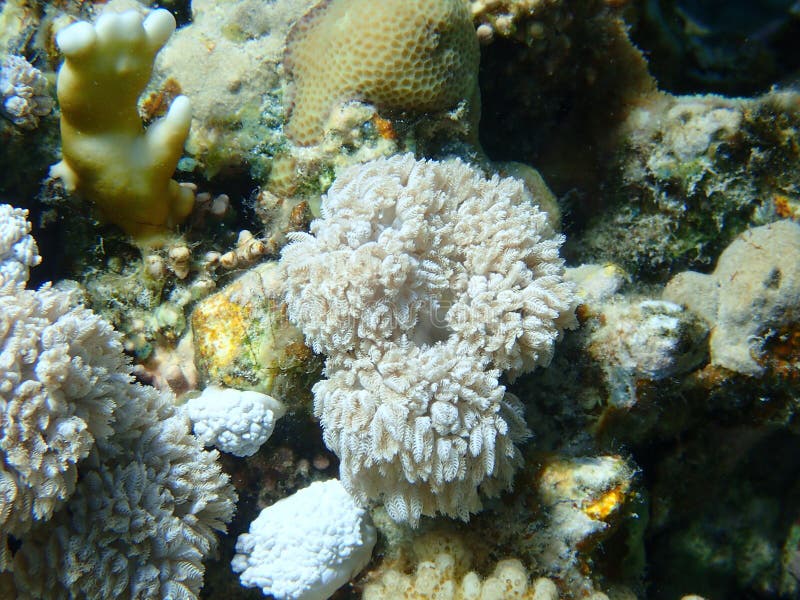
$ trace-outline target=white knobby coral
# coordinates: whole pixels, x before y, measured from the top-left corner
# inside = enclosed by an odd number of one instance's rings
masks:
[[[186,402],[186,411],[193,425],[195,435],[206,446],[215,446],[222,451],[241,457],[250,456],[256,453],[260,447],[272,434],[276,421],[285,414],[286,410],[283,404],[268,395],[253,391],[244,391],[216,386],[208,386],[200,395]]]
[[[41,72],[30,64],[24,57],[12,55],[6,58],[0,65],[0,112],[12,121],[17,126],[24,129],[35,129],[38,125],[40,117],[47,115],[51,112],[55,104],[54,100],[47,92],[47,79]]]
[[[377,537],[376,530],[370,521],[367,511],[358,505],[338,480],[316,482],[262,510],[258,517],[251,523],[249,532],[238,537],[236,548],[237,553],[232,562],[233,571],[240,573],[241,585],[261,588],[265,595],[270,594],[278,600],[325,600],[368,564]]]
[[[404,155],[375,161],[342,171],[322,201],[322,218],[312,223],[310,234],[296,233],[282,254],[288,315],[298,324],[315,351],[328,354],[325,380],[315,386],[315,411],[324,428],[326,443],[340,456],[342,481],[358,499],[383,497],[393,518],[415,524],[421,514],[443,513],[464,518],[481,507],[476,488],[482,483],[489,494],[509,485],[518,454],[513,444],[526,436],[518,405],[497,382],[501,370],[513,377],[549,362],[562,329],[573,324],[573,285],[564,281],[564,264],[558,253],[563,237],[556,234],[520,180],[485,176],[460,160],[427,161]]]
[[[0,204],[0,287],[6,282],[14,281],[23,283],[28,280],[29,268],[40,263],[41,259],[36,242],[30,234],[31,226],[27,219],[28,211],[21,209],[15,208],[7,204]]]

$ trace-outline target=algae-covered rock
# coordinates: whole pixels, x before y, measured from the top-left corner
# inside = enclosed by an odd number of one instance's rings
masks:
[[[728,98],[712,95],[675,97],[660,93],[640,101],[619,130],[619,145],[609,168],[609,205],[598,211],[580,243],[583,260],[608,260],[616,262],[640,279],[663,281],[684,268],[705,269],[728,244],[748,227],[800,216],[800,200],[796,192],[800,179],[800,95],[786,90],[750,99]]]
[[[701,316],[713,326],[710,342],[711,363],[745,375],[757,375],[765,371],[761,361],[764,351],[764,341],[773,333],[796,324],[800,317],[800,225],[785,219],[769,225],[749,229],[730,244],[720,257],[714,272],[709,275],[689,271],[675,276],[663,291],[666,298],[684,304]]]
[[[646,299],[635,301],[627,300],[605,303],[599,316],[600,326],[590,333],[587,349],[590,355],[602,365],[609,394],[608,401],[611,406],[628,407],[636,403],[636,382],[646,380],[655,381],[689,371],[700,363],[706,354],[707,327],[696,316],[675,303],[660,300]]]
[[[319,371],[321,363],[305,345],[301,332],[288,322],[280,295],[281,284],[278,275],[277,263],[268,262],[251,269],[217,293],[195,305],[191,320],[195,349],[195,362],[205,384],[220,384],[238,389],[249,389],[270,395],[290,406],[296,406],[309,397],[308,385]]]
[[[313,0],[282,0],[266,3],[260,0],[240,0],[222,3],[209,0],[193,0],[192,5],[193,21],[189,26],[179,29],[158,57],[155,74],[156,84],[150,88],[155,97],[174,86],[192,99],[193,121],[186,148],[200,170],[209,178],[225,169],[243,170],[247,164],[256,174],[268,172],[270,159],[281,142],[279,127],[283,120],[280,66],[285,46],[285,39],[291,24],[313,5]]]

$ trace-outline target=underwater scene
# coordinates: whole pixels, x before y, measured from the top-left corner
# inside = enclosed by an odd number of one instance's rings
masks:
[[[650,600],[800,599],[800,2],[786,0],[0,0],[0,600],[256,600]]]

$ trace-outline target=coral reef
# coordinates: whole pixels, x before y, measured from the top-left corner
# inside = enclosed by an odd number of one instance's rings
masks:
[[[336,104],[352,100],[363,100],[377,105],[380,110],[430,112],[453,109],[460,102],[468,103],[467,110],[479,116],[479,95],[477,85],[478,43],[463,0],[386,0],[378,4],[367,0],[323,0],[293,27],[288,41],[285,66],[291,85],[286,103],[290,111],[285,131],[291,139],[302,146],[318,142],[324,134],[326,122]],[[365,21],[372,23],[370,27],[360,26]]]
[[[796,452],[800,406],[800,164],[799,23],[794,0],[408,0],[37,0],[6,0],[0,4],[0,193],[22,209],[0,206],[0,598],[117,598],[411,598],[652,600],[797,597],[800,592],[800,455]],[[721,90],[764,94],[745,98],[708,95]]]
[[[194,193],[170,178],[181,155],[191,121],[191,106],[187,97],[176,97],[166,117],[144,132],[137,110],[137,100],[150,77],[154,57],[175,29],[175,20],[167,10],[155,10],[143,21],[136,11],[103,14],[94,26],[86,22],[76,23],[58,32],[57,42],[66,59],[59,72],[57,87],[60,108],[63,160],[51,168],[51,175],[62,179],[67,190],[74,191],[94,204],[102,218],[119,226],[142,243],[151,243],[185,218],[194,205]]]
[[[340,457],[342,483],[360,499],[382,498],[393,518],[416,524],[420,516],[440,512],[465,519],[481,508],[477,487],[491,495],[508,486],[519,456],[514,444],[526,436],[518,402],[497,382],[500,369],[515,375],[548,363],[562,328],[572,325],[573,288],[562,280],[563,264],[557,253],[562,238],[554,233],[520,181],[511,178],[486,180],[480,172],[459,161],[416,161],[408,155],[374,162],[342,173],[322,201],[322,218],[312,223],[311,234],[293,234],[282,254],[289,318],[298,323],[313,350],[327,354],[326,378],[314,387],[316,415],[321,418],[326,442]]]
[[[249,533],[239,536],[236,548],[238,553],[232,561],[233,570],[238,572],[243,585],[250,587],[260,587],[265,595],[270,594],[278,600],[324,600],[361,570],[368,562],[376,541],[376,533],[365,510],[357,505],[339,481],[334,479],[315,483],[263,510],[251,524]]]
[[[775,332],[797,324],[800,314],[796,314],[800,305],[800,224],[785,220],[768,225],[749,229],[732,242],[719,257],[716,268],[712,274],[706,275],[694,272],[682,273],[673,278],[664,290],[664,296],[672,301],[684,304],[707,321],[712,328],[710,343],[711,363],[746,375],[760,375],[763,371],[764,340]]]
[[[286,410],[284,406],[270,396],[256,392],[209,386],[198,396],[187,401],[185,408],[198,440],[208,446],[212,445],[225,452],[241,457],[253,455],[272,434],[276,421],[285,414]]]

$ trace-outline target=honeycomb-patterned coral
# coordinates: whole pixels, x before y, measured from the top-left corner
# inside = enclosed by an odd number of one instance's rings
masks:
[[[287,97],[289,114],[285,133],[299,145],[310,145],[318,142],[323,135],[327,119],[336,104],[352,100],[366,101],[388,110],[431,112],[453,108],[462,100],[470,101],[472,111],[478,111],[477,71],[479,60],[478,42],[466,4],[460,0],[324,0],[295,25],[289,37],[284,65],[292,83]]]

